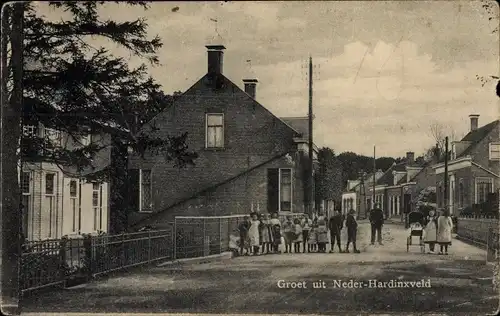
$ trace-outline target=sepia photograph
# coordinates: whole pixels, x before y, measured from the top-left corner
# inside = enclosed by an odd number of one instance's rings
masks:
[[[499,4],[491,0],[457,1],[39,1],[9,2],[2,5],[1,76],[1,229],[0,284],[3,315],[80,314],[199,314],[308,315],[385,314],[482,315],[499,313],[500,120]]]

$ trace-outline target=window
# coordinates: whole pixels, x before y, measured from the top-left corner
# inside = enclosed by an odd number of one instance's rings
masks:
[[[70,183],[70,205],[72,213],[72,232],[78,232],[80,229],[79,225],[78,212],[79,205],[78,204],[78,198],[77,181],[75,180],[71,180]]]
[[[494,143],[490,143],[489,146],[489,154],[490,160],[500,160],[500,142],[496,142]]]
[[[57,220],[55,212],[55,195],[56,173],[47,173],[45,176],[45,206],[47,209],[49,219],[48,228],[48,237],[57,237]]]
[[[45,128],[45,136],[50,143],[51,143],[53,147],[60,147],[61,145],[61,135],[60,131],[48,128]]]
[[[488,201],[488,195],[493,192],[493,179],[489,178],[480,178],[476,179],[476,203],[478,204],[483,203]]]
[[[36,127],[32,125],[23,125],[23,132],[24,136],[31,137],[35,136],[36,132]]]
[[[441,207],[444,205],[444,196],[443,185],[440,183],[438,187],[438,206]]]
[[[31,191],[32,193],[31,183],[31,172],[22,172],[21,179],[22,204],[23,208],[22,211],[23,223],[22,221],[23,229],[23,233],[26,238],[30,238],[32,236],[28,236],[29,217],[33,215],[31,213],[33,208],[32,203],[32,198]]]
[[[102,215],[102,187],[100,183],[98,183],[94,182],[93,184],[92,182],[92,196],[93,218],[94,218],[93,225],[93,230],[96,231],[101,229],[102,223],[101,219]]]
[[[140,180],[139,178],[140,184],[140,211],[151,211],[152,209],[152,187],[151,174],[151,170],[140,170]]]
[[[224,148],[224,114],[206,114],[206,148]]]
[[[292,176],[291,169],[280,169],[280,211],[291,211],[292,209],[291,204],[292,206]]]
[[[464,206],[464,197],[465,193],[464,184],[462,179],[459,180],[458,193],[458,207],[461,208]]]

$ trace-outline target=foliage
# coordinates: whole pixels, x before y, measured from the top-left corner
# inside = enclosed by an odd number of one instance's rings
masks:
[[[193,164],[197,156],[186,147],[186,134],[161,138],[139,129],[142,124],[174,101],[174,97],[166,95],[158,84],[147,73],[147,68],[145,64],[131,70],[126,59],[113,56],[105,47],[93,47],[94,38],[103,38],[114,44],[125,48],[132,54],[150,62],[153,66],[160,64],[156,52],[163,45],[159,37],[147,39],[147,22],[143,19],[122,22],[100,19],[99,6],[110,5],[105,2],[80,1],[76,2],[48,2],[50,7],[70,15],[71,19],[49,20],[39,14],[35,4],[25,3],[24,78],[24,94],[23,123],[27,125],[41,123],[44,127],[58,130],[68,134],[73,146],[55,146],[54,140],[42,135],[22,136],[23,157],[32,161],[45,161],[56,163],[69,173],[67,166],[76,167],[76,174],[91,170],[86,177],[92,180],[107,178],[109,170],[96,170],[95,159],[99,152],[110,147],[123,145],[142,157],[147,153],[162,155],[169,161],[180,167]],[[90,133],[94,135],[112,135],[112,142],[84,144],[81,139]],[[128,1],[125,5],[147,9],[148,5],[144,2]]]
[[[318,162],[319,166],[318,171],[315,175],[315,192],[317,200],[340,200],[343,188],[342,179],[342,168],[341,164],[337,159],[333,150],[327,147],[319,149],[318,156]]]
[[[359,155],[353,152],[343,152],[337,156],[337,158],[341,164],[342,168],[342,185],[345,186],[347,182],[347,180],[351,180],[359,178],[361,172],[371,173],[373,169],[373,157]],[[377,170],[380,169],[385,172],[388,169],[395,163],[401,162],[405,158],[380,157],[375,160],[375,167]]]

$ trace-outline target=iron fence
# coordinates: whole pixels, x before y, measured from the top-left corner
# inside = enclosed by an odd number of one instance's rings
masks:
[[[33,290],[51,286],[65,286],[85,282],[96,276],[123,269],[160,260],[166,260],[173,259],[173,226],[169,229],[116,235],[86,235],[56,240],[28,241],[24,244],[21,259],[20,288],[23,293]]]
[[[200,217],[190,216],[179,216],[175,217],[174,229],[175,233],[175,258],[179,259],[207,256],[221,253],[229,250],[230,246],[231,235],[239,237],[238,226],[243,220],[245,215],[231,215],[227,216]]]
[[[131,267],[155,262],[161,260],[171,260],[209,256],[231,250],[232,246],[239,238],[238,226],[243,220],[245,215],[228,215],[230,216],[194,217],[179,216],[163,230],[154,230],[116,235],[91,235],[75,236],[71,238],[66,237],[55,240],[29,241],[24,243],[21,257],[20,288],[22,293],[50,286],[59,286],[63,287],[85,282],[97,276]],[[302,213],[280,214],[280,219],[284,221],[285,215],[290,215],[294,218],[299,217]]]

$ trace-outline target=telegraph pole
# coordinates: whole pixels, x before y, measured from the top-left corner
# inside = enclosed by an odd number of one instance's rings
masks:
[[[372,201],[372,208],[374,208],[375,204],[375,196],[376,178],[376,148],[374,145],[373,158],[373,184]]]
[[[443,198],[445,210],[448,211],[448,137],[446,137],[445,140],[445,160],[444,183],[444,200]]]
[[[309,124],[309,178],[309,200],[309,214],[313,214],[314,200],[315,200],[313,187],[314,183],[314,174],[313,151],[313,93],[313,69],[312,58],[310,55],[309,62],[309,112],[308,116]]]

